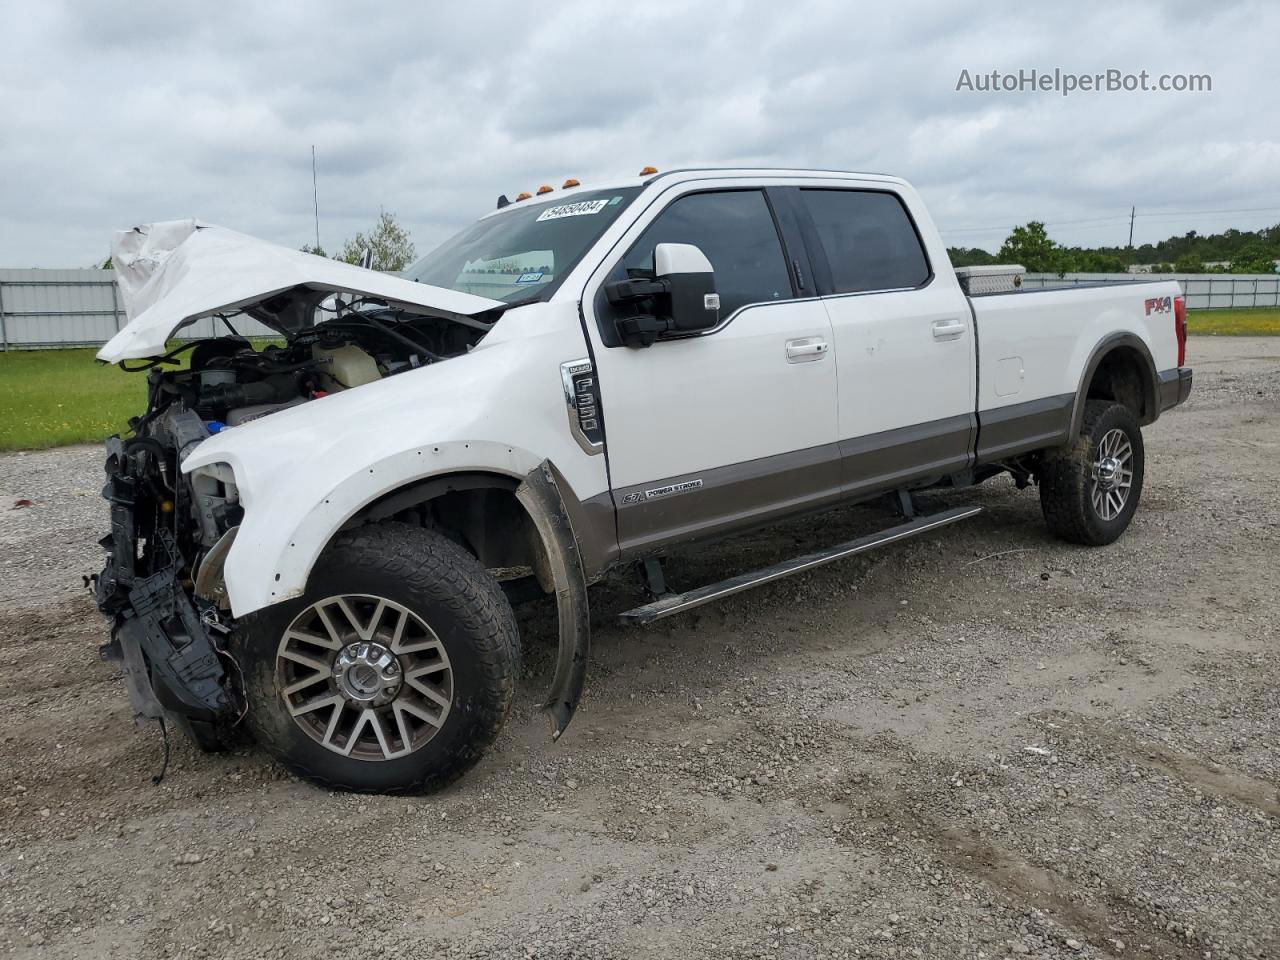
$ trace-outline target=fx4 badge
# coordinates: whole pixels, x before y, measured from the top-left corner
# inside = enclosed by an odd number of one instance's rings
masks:
[[[1145,314],[1150,316],[1153,312],[1158,313],[1165,313],[1173,310],[1173,297],[1166,296],[1162,298],[1150,298],[1145,300]]]
[[[686,492],[703,487],[703,479],[696,479],[642,491],[638,491],[627,494],[622,498],[622,504],[627,505]]]

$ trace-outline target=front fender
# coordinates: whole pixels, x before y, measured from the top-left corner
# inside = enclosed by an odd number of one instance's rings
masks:
[[[513,446],[471,442],[433,444],[429,450],[432,473],[408,478],[407,471],[422,468],[428,449],[407,451],[352,474],[293,526],[259,499],[227,539],[232,543],[221,568],[225,596],[237,618],[303,593],[314,562],[344,523],[372,502],[399,488],[478,469],[520,477],[518,464],[532,458],[528,452]],[[551,719],[553,737],[558,739],[574,716],[584,690],[590,643],[590,616],[583,560],[562,489],[564,479],[549,461],[542,460],[526,471],[514,494],[534,524],[543,553],[537,562],[550,576],[556,596],[559,621],[559,647],[554,676],[543,705]],[[504,470],[497,471],[492,464],[505,453]],[[211,584],[202,583],[202,591],[212,594]]]
[[[220,455],[234,473],[246,514],[224,563],[226,594],[235,618],[302,594],[317,558],[344,523],[373,501],[402,487],[449,473],[476,471],[502,474],[520,481],[538,466],[542,458],[514,445],[483,441],[450,441],[410,449],[361,466],[322,494],[312,497],[298,487],[299,477],[255,474],[254,464],[242,460],[231,450]]]

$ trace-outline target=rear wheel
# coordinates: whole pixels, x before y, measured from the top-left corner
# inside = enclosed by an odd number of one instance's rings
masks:
[[[247,619],[237,637],[236,649],[244,674],[249,724],[259,742],[298,774],[332,787],[362,792],[421,792],[441,788],[473,766],[496,737],[510,709],[518,670],[518,637],[514,617],[500,587],[474,557],[450,541],[432,532],[389,522],[342,534],[318,561],[303,598],[271,607]]]
[[[1134,413],[1125,405],[1103,400],[1089,400],[1086,405],[1081,431],[1072,446],[1047,456],[1040,475],[1040,494],[1042,511],[1050,529],[1063,539],[1087,545],[1104,545],[1115,541],[1129,525],[1139,503],[1144,479],[1144,449],[1141,431]]]

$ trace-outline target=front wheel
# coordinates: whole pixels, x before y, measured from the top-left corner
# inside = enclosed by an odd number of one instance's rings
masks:
[[[439,534],[400,524],[384,522],[340,535],[315,565],[304,596],[251,615],[237,632],[235,648],[243,673],[249,724],[257,740],[295,773],[330,787],[361,792],[423,792],[441,788],[473,766],[496,737],[511,707],[518,670],[518,635],[513,614],[500,587],[472,555]]]
[[[1116,540],[1128,526],[1138,506],[1143,486],[1145,461],[1142,433],[1133,412],[1125,405],[1103,400],[1089,400],[1086,404],[1081,432],[1070,447],[1047,456],[1040,475],[1040,496],[1043,515],[1050,529],[1065,540],[1095,546],[1108,544]]]

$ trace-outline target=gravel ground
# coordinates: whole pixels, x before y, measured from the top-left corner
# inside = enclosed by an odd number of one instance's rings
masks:
[[[0,700],[4,770],[0,778],[0,953],[45,957],[767,957],[1094,957],[1255,958],[1280,956],[1280,600],[1280,339],[1193,339],[1196,386],[1190,402],[1148,429],[1148,485],[1136,522],[1121,542],[1098,551],[1065,546],[1046,535],[1035,494],[999,480],[972,492],[921,497],[931,509],[976,499],[988,511],[943,533],[822,569],[638,631],[612,626],[613,615],[638,601],[638,587],[621,577],[593,593],[596,639],[588,698],[558,745],[532,706],[548,677],[555,632],[546,606],[522,612],[528,664],[517,712],[494,751],[461,783],[439,796],[407,799],[334,795],[293,779],[253,749],[211,757],[175,738],[168,776],[153,786],[162,751],[155,729],[133,727],[121,679],[95,653],[106,634],[78,579],[94,570],[105,517],[95,448],[0,456]],[[872,511],[851,509],[673,558],[670,579],[687,586],[874,528]]]

